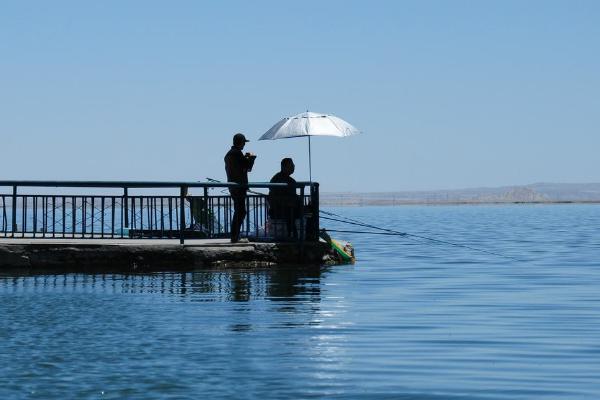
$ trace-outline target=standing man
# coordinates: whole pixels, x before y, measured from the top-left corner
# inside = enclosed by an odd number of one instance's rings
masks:
[[[238,133],[233,136],[233,145],[224,158],[227,177],[228,182],[236,183],[242,185],[248,185],[248,172],[252,169],[256,156],[250,153],[243,154],[242,151],[244,149],[246,142],[249,142],[242,133]],[[234,205],[234,214],[231,223],[231,242],[235,243],[239,241],[240,237],[241,226],[246,215],[246,209],[245,205],[247,188],[231,188],[229,189]]]

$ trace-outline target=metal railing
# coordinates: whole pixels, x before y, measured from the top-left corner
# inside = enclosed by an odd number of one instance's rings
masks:
[[[227,189],[242,186],[230,183],[176,182],[78,181],[0,181],[0,238],[68,238],[73,239],[178,238],[183,245],[186,238],[230,238],[233,201]],[[288,184],[253,183],[243,186],[249,190],[246,199],[247,216],[242,226],[242,233],[255,240],[316,240],[319,228],[319,184],[314,182],[298,182],[295,187],[300,209],[294,223],[298,227],[294,235],[274,234],[274,226],[281,223],[270,218],[270,207],[267,189],[288,187]],[[167,193],[153,194],[140,193],[151,189]],[[113,193],[94,193],[100,190]]]

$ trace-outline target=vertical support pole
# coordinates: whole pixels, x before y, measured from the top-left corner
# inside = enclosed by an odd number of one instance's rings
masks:
[[[95,197],[93,196],[90,197],[91,201],[91,238],[94,238],[94,229],[95,211]]]
[[[185,186],[181,186],[180,189],[180,227],[179,225],[180,231],[180,244],[184,244],[184,240],[185,220],[185,206],[184,202],[185,200],[185,193],[187,192],[187,188]]]
[[[128,201],[128,188],[124,186],[123,203],[121,209],[124,214],[124,219],[125,227],[129,228]]]
[[[311,136],[309,135],[308,134],[309,152],[309,180],[312,184],[312,165],[311,148]]]
[[[12,237],[15,237],[15,234],[17,230],[17,224],[16,220],[17,212],[17,186],[15,185],[13,186],[12,203]]]
[[[115,199],[114,195],[111,199],[111,238],[114,238],[115,230]]]
[[[306,234],[305,219],[305,186],[303,186],[305,185],[301,186],[300,201],[301,208],[300,213],[300,232],[298,232],[299,237],[301,242],[304,242]],[[294,223],[295,225],[295,220]]]
[[[320,213],[319,194],[319,183],[314,182],[311,186],[311,202],[312,208],[313,228],[314,232],[312,232],[312,236],[314,240],[318,241],[320,228],[320,222],[319,217]]]
[[[172,196],[170,196],[168,197],[169,217],[169,232],[170,230],[169,237],[171,238],[173,237],[172,233],[173,229],[173,201]]]
[[[26,236],[27,226],[27,213],[28,203],[27,196],[23,194],[22,199],[22,214],[21,223],[22,221],[21,237],[25,237]]]
[[[56,233],[56,215],[55,217],[56,211],[56,196],[52,196],[52,237],[55,237]]]
[[[161,216],[160,222],[160,226],[161,232],[160,237],[163,238],[164,238],[164,197],[160,197],[160,218]]]
[[[76,209],[76,202],[77,198],[74,196],[71,197],[72,201],[71,208],[72,208],[72,212],[71,217],[72,221],[72,238],[75,238],[76,226],[76,216],[77,218]]]
[[[250,206],[250,198],[247,194],[245,198],[246,203],[245,207],[247,212],[246,213],[245,222],[246,220],[246,236],[248,236],[250,232],[250,212],[249,214]]]
[[[101,198],[101,237],[104,238],[104,231],[105,207],[105,198],[103,195]]]
[[[204,226],[204,229],[208,232],[208,236],[211,236],[211,231],[209,219],[209,215],[208,194],[208,189],[205,185],[204,190],[204,208],[201,215],[203,220],[200,224]]]
[[[66,197],[64,196],[62,196],[62,236],[63,240],[66,236]]]

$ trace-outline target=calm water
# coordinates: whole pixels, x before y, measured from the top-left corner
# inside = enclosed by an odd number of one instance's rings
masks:
[[[384,236],[337,234],[354,242],[359,260],[354,266],[304,269],[266,269],[144,275],[67,275],[0,278],[0,399],[41,398],[310,398],[483,399],[600,399],[600,205],[557,205],[553,206],[469,206],[447,207],[350,208],[330,210],[380,225],[504,253],[522,260],[517,262],[464,249]]]

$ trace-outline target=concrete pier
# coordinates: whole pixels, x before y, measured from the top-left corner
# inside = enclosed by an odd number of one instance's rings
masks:
[[[158,240],[146,239],[32,239],[6,238],[0,240],[0,273],[18,272],[22,273],[33,272],[63,273],[68,272],[91,272],[98,273],[121,272],[129,273],[138,272],[171,271],[191,270],[221,266],[238,266],[296,264],[321,265],[335,263],[335,257],[329,245],[323,242],[287,243],[271,243],[255,242],[231,244],[228,239],[186,240],[182,245],[178,240],[162,239]]]

